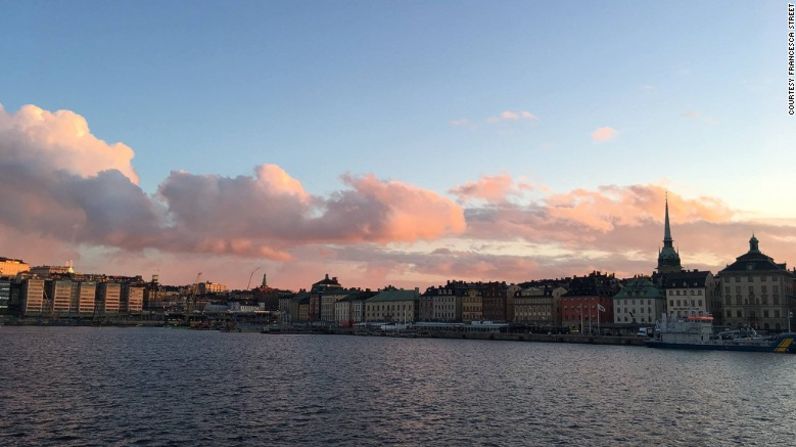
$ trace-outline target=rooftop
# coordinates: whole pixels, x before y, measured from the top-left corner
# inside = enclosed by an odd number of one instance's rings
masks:
[[[371,302],[384,302],[403,301],[418,300],[420,296],[419,292],[414,289],[401,289],[389,288],[381,291],[371,298],[366,301]]]

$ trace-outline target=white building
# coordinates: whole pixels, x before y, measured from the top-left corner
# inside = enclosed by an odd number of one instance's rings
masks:
[[[645,324],[643,325],[653,324],[659,320],[664,311],[664,296],[661,289],[658,287],[647,278],[636,278],[627,282],[617,295],[615,295],[613,299],[614,324]]]
[[[690,316],[698,316],[710,314],[712,311],[710,307],[715,286],[713,276],[710,272],[694,270],[665,274],[663,280],[666,298],[666,312],[669,319],[681,319]]]

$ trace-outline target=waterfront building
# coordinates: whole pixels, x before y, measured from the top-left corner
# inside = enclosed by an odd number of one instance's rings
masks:
[[[545,286],[526,287],[515,292],[514,303],[514,313],[513,322],[539,327],[552,328],[557,328],[561,327],[560,304],[561,296],[567,291],[564,287]]]
[[[420,297],[419,306],[420,306],[419,315],[419,321],[432,321],[434,317],[434,298],[433,294],[429,294],[428,288]]]
[[[349,293],[343,298],[339,300],[335,303],[335,315],[337,324],[341,327],[350,327],[357,323],[365,322],[365,301],[377,294],[369,290],[362,291],[360,290],[354,290]]]
[[[309,294],[302,294],[297,301],[297,316],[296,321],[303,322],[310,321],[310,304],[311,298]]]
[[[468,322],[469,321],[480,321],[484,319],[483,312],[483,298],[480,290],[476,288],[469,288],[464,294],[462,298],[462,321]]]
[[[280,312],[285,312],[281,316],[282,321],[286,323],[290,323],[302,321],[308,321],[309,295],[303,288],[297,293],[286,298],[287,302],[280,300]]]
[[[336,277],[329,278],[328,272],[323,279],[313,284],[310,290],[310,294],[308,308],[308,315],[309,321],[325,321],[330,322],[335,321],[334,314],[334,303],[338,300],[343,298],[346,294],[345,290]],[[323,299],[324,295],[328,298]]]
[[[57,266],[49,266],[45,265],[41,266],[35,266],[30,269],[30,274],[38,276],[42,278],[49,278],[53,276],[66,275],[75,273],[73,266],[71,265]]]
[[[21,260],[2,257],[0,257],[0,277],[13,277],[20,273],[26,272],[30,270],[30,266]]]
[[[114,282],[103,282],[98,284],[96,298],[98,311],[104,314],[114,314],[119,313],[120,309],[121,291],[121,284]]]
[[[712,311],[711,306],[715,287],[712,272],[693,270],[666,274],[662,279],[666,300],[666,314],[671,319],[679,319],[691,316],[709,315]]]
[[[349,293],[342,288],[338,293],[327,293],[319,295],[321,309],[319,321],[328,322],[333,322],[337,321],[335,311],[337,302],[345,298]]]
[[[620,325],[643,325],[647,326],[653,324],[660,319],[664,311],[664,292],[649,279],[644,277],[638,277],[628,281],[613,298],[613,323]]]
[[[442,322],[457,322],[462,320],[462,310],[463,296],[456,293],[456,289],[450,286],[450,282],[447,286],[431,287],[426,290],[425,295],[431,297],[432,303],[432,320]]]
[[[9,309],[9,305],[11,297],[11,280],[1,279],[0,277],[0,314],[8,313]]]
[[[197,292],[200,295],[215,293],[222,293],[227,291],[228,289],[226,285],[221,283],[217,283],[209,281],[198,283]]]
[[[126,283],[121,287],[120,304],[120,312],[131,314],[137,314],[142,312],[143,306],[144,287],[141,285]]]
[[[73,299],[73,282],[68,279],[55,279],[46,281],[45,288],[45,295],[49,303],[50,309],[55,316],[64,316],[77,311],[76,300]]]
[[[281,323],[288,323],[290,320],[290,303],[294,296],[295,295],[286,295],[284,296],[280,296],[278,302],[278,310]]]
[[[419,315],[419,306],[420,294],[418,289],[399,289],[392,287],[387,287],[365,302],[365,320],[369,322],[412,322],[416,321]]]
[[[720,271],[723,319],[724,325],[734,327],[751,327],[757,329],[776,331],[787,330],[790,312],[794,311],[794,274],[786,269],[786,263],[777,263],[770,257],[760,251],[758,239],[753,235],[749,242],[749,251],[735,259],[737,260]],[[791,328],[796,327],[791,320]]]
[[[351,297],[352,296],[348,295],[343,298],[339,300],[335,303],[335,320],[338,326],[346,328],[353,325],[351,305]]]
[[[587,276],[581,277],[575,277],[570,281],[568,291],[562,295],[560,303],[561,309],[562,326],[581,332],[596,328],[598,320],[602,322],[610,322],[614,321],[613,310],[613,297],[619,292],[619,285],[614,275],[608,275],[598,272],[593,272]]]
[[[93,315],[95,311],[96,295],[96,283],[92,281],[80,281],[78,284],[78,290],[77,294],[78,296],[77,311],[81,316]]]
[[[25,278],[20,282],[19,295],[19,300],[21,313],[25,316],[34,315],[40,315],[47,312],[46,303],[44,297],[44,280],[36,278]]]
[[[481,285],[482,307],[483,319],[490,321],[509,321],[513,318],[514,308],[514,294],[520,287],[513,285],[508,285],[504,282],[489,282]]]
[[[668,204],[668,196],[665,202],[665,217],[663,246],[659,251],[657,269],[658,273],[662,274],[678,272],[682,270],[679,254],[675,249],[673,243],[670,226]]]

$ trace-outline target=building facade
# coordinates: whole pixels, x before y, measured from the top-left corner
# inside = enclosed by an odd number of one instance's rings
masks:
[[[104,314],[118,314],[120,310],[121,292],[121,284],[114,282],[103,282],[98,284],[96,297],[99,313]]]
[[[465,291],[462,300],[462,321],[467,322],[484,320],[483,309],[483,298],[480,290],[476,288],[472,288]]]
[[[412,290],[391,288],[388,288],[381,291],[365,302],[365,319],[369,322],[416,322],[419,315],[419,304],[420,294],[417,289]]]
[[[614,275],[608,275],[593,271],[590,275],[582,277],[574,277],[570,282],[568,291],[561,298],[561,309],[562,327],[568,327],[571,331],[588,332],[593,332],[601,322],[610,322],[614,321],[613,310],[613,298],[619,291],[619,284]]]
[[[42,315],[48,311],[44,297],[45,283],[43,279],[33,278],[26,278],[21,281],[19,291],[19,296],[20,308],[22,315],[26,316],[35,315]]]
[[[11,281],[4,279],[0,279],[0,314],[4,314],[9,312],[10,303],[11,299]]]
[[[680,319],[692,316],[704,316],[712,313],[712,304],[715,287],[714,279],[711,272],[705,271],[691,270],[693,271],[683,271],[664,275],[662,279],[666,301],[665,311],[669,319]]]
[[[58,279],[56,280],[48,280],[45,285],[45,295],[51,307],[52,314],[56,316],[64,316],[77,311],[76,304],[73,299],[73,282],[68,279]]]
[[[143,308],[144,289],[143,285],[125,283],[121,289],[120,304],[120,312],[131,314],[138,314],[142,312]]]
[[[554,329],[561,327],[560,303],[561,297],[567,291],[562,287],[536,286],[538,287],[527,287],[516,292],[513,305],[514,309],[513,321],[516,323],[532,326]]]
[[[617,325],[649,326],[660,320],[665,308],[664,292],[648,278],[641,277],[629,280],[613,298],[613,323]]]
[[[444,286],[429,288],[426,293],[432,295],[432,320],[442,322],[457,322],[462,320],[463,295],[457,294],[455,288]]]
[[[80,281],[77,285],[77,313],[83,316],[89,316],[95,314],[96,292],[96,283],[92,281]]]
[[[30,266],[21,260],[2,257],[0,257],[0,277],[13,277],[20,273],[26,272],[30,270]]]
[[[778,332],[794,327],[790,313],[794,311],[794,274],[786,269],[786,263],[777,263],[770,257],[761,252],[757,238],[753,235],[749,242],[749,251],[736,258],[735,262],[719,272],[722,299],[723,325],[731,327],[750,327],[755,329]]]

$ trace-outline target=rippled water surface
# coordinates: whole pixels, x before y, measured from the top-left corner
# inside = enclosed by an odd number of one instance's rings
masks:
[[[342,336],[237,334],[166,329],[66,328],[28,328],[0,327],[0,445],[448,445],[794,445],[796,441],[796,356],[748,353],[663,351],[641,348],[489,341],[387,338]]]

